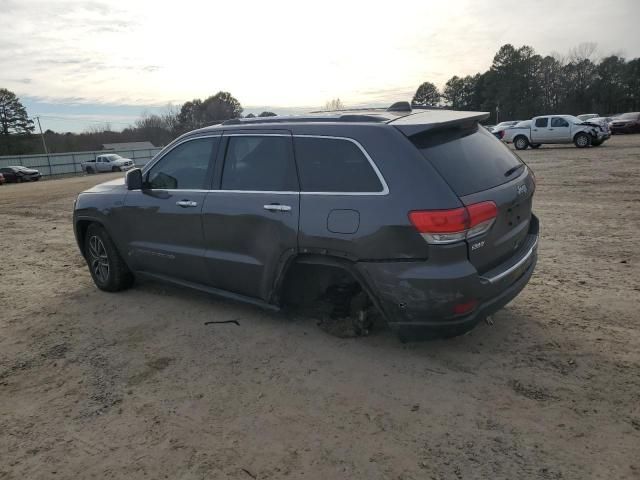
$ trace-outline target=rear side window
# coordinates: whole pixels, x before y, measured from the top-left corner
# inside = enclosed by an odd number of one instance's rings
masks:
[[[175,147],[160,159],[149,171],[147,183],[149,188],[154,189],[205,189],[207,172],[210,165],[212,154],[219,141],[219,137],[208,137],[187,141]]]
[[[509,176],[505,174],[522,163],[509,149],[483,128],[476,128],[470,129],[449,129],[437,131],[426,132],[410,137],[412,142],[433,165],[458,196],[463,196],[489,189],[507,182],[516,177],[521,171],[513,171]]]
[[[538,118],[537,120],[536,118],[535,125],[537,127],[547,127],[548,123],[548,118]]]
[[[340,139],[316,137],[294,137],[296,159],[300,175],[301,191],[312,192],[342,192],[377,193],[383,190],[381,182],[369,161],[359,147],[351,141],[344,139]]]
[[[222,178],[221,189],[226,190],[263,191],[298,191],[297,178],[290,136],[233,136],[229,137]]]

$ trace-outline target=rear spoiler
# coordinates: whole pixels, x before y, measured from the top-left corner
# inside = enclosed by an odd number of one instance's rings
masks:
[[[408,137],[412,136],[416,134],[431,130],[444,128],[458,125],[461,126],[475,123],[488,118],[490,114],[485,112],[457,111],[449,110],[430,110],[408,115],[387,122],[395,127]]]

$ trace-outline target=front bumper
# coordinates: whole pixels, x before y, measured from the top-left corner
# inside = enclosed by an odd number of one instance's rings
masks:
[[[501,309],[518,295],[525,287],[532,275],[537,262],[538,220],[533,215],[530,230],[523,245],[514,256],[490,271],[480,275],[468,261],[455,264],[429,266],[427,262],[395,262],[369,263],[362,266],[365,274],[370,280],[374,295],[378,300],[390,326],[401,338],[415,340],[457,335],[466,332],[488,316]],[[479,303],[471,313],[460,315],[452,314],[454,305],[464,302],[473,299]]]

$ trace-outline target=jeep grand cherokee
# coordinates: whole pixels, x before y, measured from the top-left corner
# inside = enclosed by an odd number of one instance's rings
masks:
[[[111,292],[129,288],[135,276],[149,277],[272,308],[332,292],[341,315],[362,315],[366,308],[375,309],[403,339],[461,334],[514,298],[527,284],[537,261],[538,221],[531,209],[536,180],[530,169],[512,152],[478,124],[487,113],[413,109],[402,102],[384,110],[328,112],[300,116],[234,120],[187,133],[170,144],[142,169],[129,170],[125,178],[105,183],[79,194],[72,218],[77,241],[97,288]]]

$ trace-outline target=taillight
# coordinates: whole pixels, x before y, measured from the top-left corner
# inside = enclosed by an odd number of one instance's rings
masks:
[[[459,208],[447,210],[425,210],[408,212],[410,221],[428,243],[435,244],[445,244],[452,243],[479,235],[489,230],[493,224],[497,215],[497,205],[491,201],[487,201]]]

